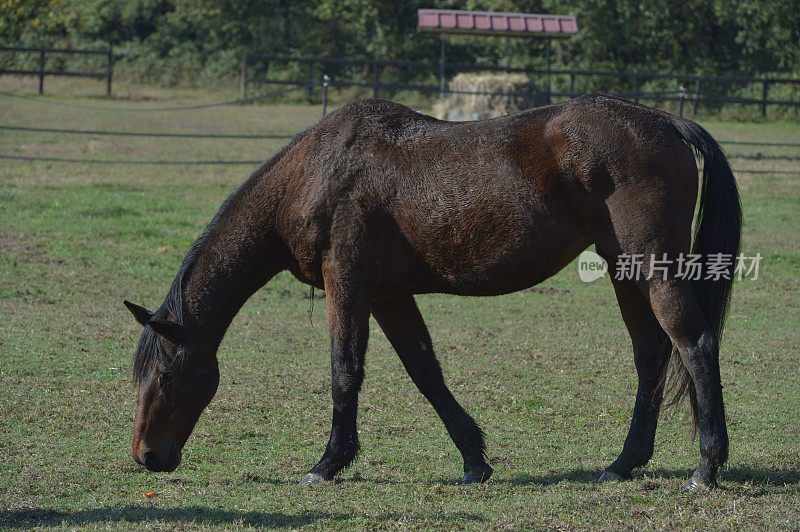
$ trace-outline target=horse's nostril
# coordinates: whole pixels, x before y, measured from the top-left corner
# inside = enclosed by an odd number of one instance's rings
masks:
[[[142,455],[141,460],[142,464],[148,469],[152,471],[158,470],[160,469],[159,464],[160,461],[156,453],[152,451],[147,451]]]
[[[166,457],[164,465],[164,470],[170,472],[175,470],[178,466],[181,460],[181,453],[175,446],[171,447],[167,457]]]

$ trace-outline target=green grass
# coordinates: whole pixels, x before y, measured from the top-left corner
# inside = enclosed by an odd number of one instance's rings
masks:
[[[487,485],[459,487],[461,459],[434,411],[416,390],[374,321],[360,408],[361,456],[335,483],[301,488],[295,485],[322,452],[329,427],[329,358],[323,299],[317,301],[311,324],[307,288],[283,273],[255,295],[236,318],[219,351],[222,379],[219,391],[186,446],[182,466],[171,474],[152,474],[131,462],[130,442],[135,394],[130,375],[131,358],[140,329],[122,305],[123,298],[154,308],[160,304],[185,252],[227,195],[252,169],[247,167],[100,165],[0,160],[0,528],[245,528],[249,527],[396,528],[797,528],[800,517],[800,371],[798,364],[800,175],[740,174],[745,218],[743,251],[763,254],[760,280],[738,282],[721,355],[732,451],[718,490],[702,497],[683,493],[682,484],[699,459],[683,409],[662,414],[653,461],[630,482],[598,485],[593,482],[622,446],[632,410],[635,382],[631,350],[609,282],[580,283],[574,264],[534,290],[489,299],[430,295],[418,297],[451,390],[486,430],[494,476]],[[0,97],[0,123],[87,129],[293,134],[317,120],[319,107],[282,105],[235,107],[176,113],[96,112]],[[262,159],[278,149],[282,140],[200,140],[78,136],[0,131],[0,153],[107,159]],[[705,123],[719,139],[800,142],[798,124]],[[800,170],[797,160],[732,160],[735,168]],[[127,109],[164,103],[45,97],[49,100]],[[751,153],[747,147],[730,147],[731,155]]]

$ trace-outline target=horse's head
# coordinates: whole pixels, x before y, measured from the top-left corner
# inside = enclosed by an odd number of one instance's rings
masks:
[[[125,301],[125,305],[144,328],[138,345],[134,363],[134,374],[139,387],[132,445],[133,460],[152,471],[173,471],[180,462],[182,449],[204,408],[209,404],[215,393],[219,382],[219,374],[215,351],[201,345],[197,338],[190,338],[186,328],[175,321],[168,313],[165,317],[156,316],[144,308]]]

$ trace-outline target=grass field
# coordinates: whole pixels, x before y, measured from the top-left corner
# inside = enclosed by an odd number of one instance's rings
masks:
[[[153,309],[160,304],[185,252],[227,195],[253,169],[252,165],[191,166],[67,163],[0,159],[0,529],[43,527],[82,528],[223,528],[274,527],[444,529],[613,528],[617,529],[750,528],[797,529],[800,522],[800,390],[798,306],[800,299],[800,149],[729,145],[731,156],[760,153],[784,158],[731,159],[735,169],[795,171],[791,174],[738,173],[745,215],[743,252],[763,255],[759,279],[737,283],[721,358],[732,452],[716,492],[701,496],[685,494],[681,487],[700,457],[683,409],[662,413],[653,460],[628,483],[597,484],[593,482],[621,449],[632,411],[636,383],[630,347],[609,281],[582,284],[574,264],[535,289],[489,299],[429,295],[418,297],[451,390],[488,434],[488,455],[496,473],[486,485],[460,487],[461,459],[433,410],[416,390],[374,321],[360,411],[361,456],[335,483],[299,488],[296,484],[322,452],[329,427],[329,358],[323,299],[317,301],[311,322],[307,288],[283,273],[248,301],[226,336],[219,354],[222,378],[219,390],[186,446],[182,465],[172,474],[151,474],[131,461],[130,442],[135,395],[129,370],[140,328],[121,304],[125,298]],[[0,96],[0,125],[109,130],[290,135],[317,121],[319,107],[278,105],[235,107],[169,113],[137,112],[131,109],[191,102],[183,95],[167,102],[106,101],[101,99],[45,97],[44,101],[106,109],[97,111]],[[233,140],[76,135],[0,130],[0,154],[95,159],[198,160],[266,160],[285,139]],[[800,124],[753,124],[703,123],[718,139],[800,143]]]

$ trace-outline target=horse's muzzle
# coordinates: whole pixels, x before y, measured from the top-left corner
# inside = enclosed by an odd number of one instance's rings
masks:
[[[165,452],[159,452],[151,449],[134,455],[134,460],[145,467],[149,470],[155,472],[170,472],[175,470],[181,462],[181,452],[173,445],[168,448]]]

